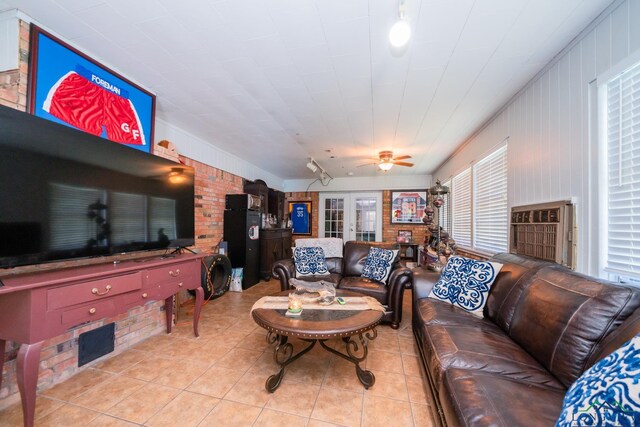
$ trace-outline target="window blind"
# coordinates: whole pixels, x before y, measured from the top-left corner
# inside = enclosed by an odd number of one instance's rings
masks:
[[[472,244],[471,240],[472,234],[472,223],[471,219],[472,211],[472,204],[471,192],[472,188],[471,173],[471,168],[468,168],[454,177],[452,181],[453,190],[452,197],[452,235],[457,244],[463,247],[471,248]]]
[[[51,196],[52,200],[50,211],[50,224],[51,230],[49,247],[54,250],[67,250],[87,247],[89,239],[96,239],[100,229],[99,225],[88,214],[92,205],[104,203],[104,190],[71,186],[62,184],[51,184],[52,188]],[[104,210],[94,210],[95,214],[104,215]]]
[[[143,195],[114,192],[110,194],[109,209],[112,244],[116,245],[124,243],[139,242],[144,242],[148,241],[146,234],[146,197]]]
[[[474,165],[473,170],[473,204],[474,222],[473,231],[474,235],[473,244],[475,249],[493,253],[507,251],[508,218],[507,201],[507,146],[505,145]]]
[[[640,65],[636,65],[622,74],[608,82],[606,87],[607,117],[606,121],[607,131],[607,234],[607,255],[606,270],[636,276],[640,275]]]
[[[163,238],[167,238],[170,240],[176,240],[176,201],[172,199],[154,197],[150,197],[149,200],[150,224],[150,231],[149,229],[150,240],[160,240]]]

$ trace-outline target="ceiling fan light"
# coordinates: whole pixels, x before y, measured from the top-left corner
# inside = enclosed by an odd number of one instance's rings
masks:
[[[400,19],[391,27],[389,34],[389,40],[392,46],[398,48],[402,47],[407,44],[411,36],[411,28],[409,24],[406,20]]]
[[[379,168],[383,171],[388,171],[393,167],[393,163],[389,162],[383,162],[378,164]]]

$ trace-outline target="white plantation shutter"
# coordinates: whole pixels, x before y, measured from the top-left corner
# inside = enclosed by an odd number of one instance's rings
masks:
[[[606,270],[636,276],[640,275],[640,65],[636,65],[607,83],[607,175],[608,189],[607,212],[608,222],[607,239],[607,256]]]
[[[507,250],[507,234],[508,222],[507,199],[507,146],[505,145],[474,165],[473,170],[473,199],[474,225],[473,230],[474,234],[473,245],[475,249],[492,253],[503,252]]]
[[[471,236],[472,238],[472,223],[471,219],[472,211],[472,204],[471,192],[472,188],[471,173],[471,168],[468,168],[454,177],[452,181],[452,235],[458,246],[472,248]]]

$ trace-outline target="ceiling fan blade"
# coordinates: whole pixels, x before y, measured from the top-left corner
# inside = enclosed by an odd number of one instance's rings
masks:
[[[392,162],[396,165],[400,166],[413,167],[414,165],[413,163],[403,162]]]
[[[395,160],[402,160],[412,158],[412,156],[408,155],[403,155],[405,156],[400,156],[396,158],[393,159]]]
[[[371,163],[367,163],[358,165],[355,167],[360,167],[372,165],[376,165],[379,163],[377,162],[373,162]]]

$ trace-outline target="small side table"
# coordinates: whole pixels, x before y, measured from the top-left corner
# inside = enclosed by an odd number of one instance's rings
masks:
[[[418,262],[418,243],[400,243],[400,260],[403,261]]]

